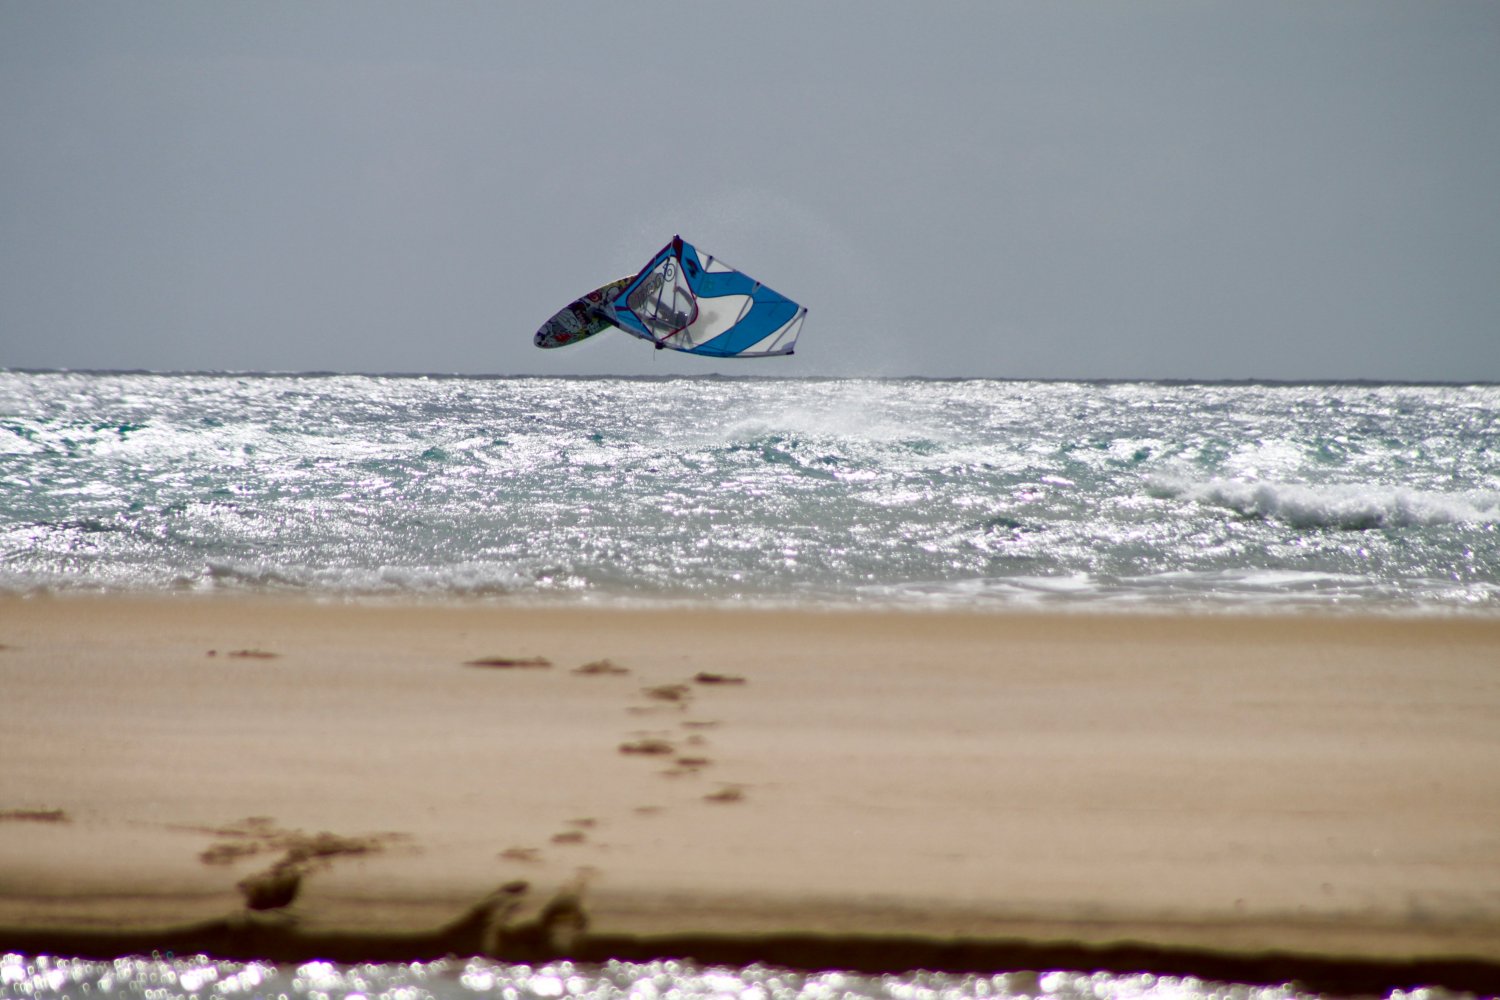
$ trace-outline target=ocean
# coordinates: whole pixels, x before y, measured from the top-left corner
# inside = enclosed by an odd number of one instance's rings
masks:
[[[919,971],[903,975],[867,975],[845,972],[805,972],[761,966],[732,968],[673,961],[642,963],[612,962],[591,967],[562,961],[545,965],[505,965],[480,959],[351,966],[315,961],[298,966],[216,961],[201,956],[124,958],[109,962],[0,955],[0,996],[10,1000],[75,1000],[98,997],[137,1000],[559,1000],[1005,1000],[1311,1000],[1320,996],[1289,986],[1259,987],[1143,973],[1123,975],[1058,971],[979,975]],[[1468,995],[1435,988],[1391,991],[1391,1000],[1457,1000]]]
[[[498,378],[419,376],[0,372],[0,592],[271,592],[320,598],[899,607],[911,608],[1480,613],[1500,612],[1500,385],[1438,385],[723,378]]]
[[[307,599],[963,609],[999,613],[1024,609],[1497,615],[1500,603],[1500,386],[727,378],[496,378],[419,376],[0,372],[0,593],[201,593],[306,595]],[[1278,1000],[1315,995],[1296,989],[1076,970],[880,976],[682,963],[521,966],[474,960],[356,966],[227,962],[196,956],[134,956],[111,961],[0,955],[0,1000],[231,1000],[555,1000]],[[1453,997],[1433,988],[1390,996]]]

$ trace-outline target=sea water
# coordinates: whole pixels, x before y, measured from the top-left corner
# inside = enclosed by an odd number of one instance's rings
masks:
[[[477,959],[379,965],[343,966],[321,961],[295,966],[210,960],[204,957],[130,957],[108,962],[0,955],[0,997],[4,1000],[237,1000],[642,1000],[1295,1000],[1320,997],[1289,986],[1257,987],[1143,973],[1124,975],[1059,971],[986,974],[909,973],[902,975],[864,975],[845,972],[804,972],[761,966],[729,968],[674,961],[639,963],[508,965]],[[1442,1000],[1462,996],[1438,988],[1389,993],[1392,1000]]]
[[[277,591],[321,597],[894,606],[899,607],[1281,609],[1497,613],[1500,604],[1500,385],[1458,385],[842,380],[746,378],[499,378],[241,374],[0,372],[0,591]]]

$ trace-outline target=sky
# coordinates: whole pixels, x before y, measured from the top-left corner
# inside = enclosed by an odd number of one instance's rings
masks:
[[[1500,380],[1500,4],[1489,0],[1137,0],[710,2],[192,2],[0,3],[0,367],[505,374],[710,374],[1068,378]],[[795,357],[723,361],[658,350],[616,331],[552,352],[532,346],[534,330],[575,296],[640,268],[676,233],[809,307]]]

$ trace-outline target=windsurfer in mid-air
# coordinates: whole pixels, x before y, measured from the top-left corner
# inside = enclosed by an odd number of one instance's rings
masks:
[[[652,343],[655,347],[714,357],[766,357],[792,354],[807,310],[754,279],[676,237],[633,277],[608,284],[574,303],[583,313],[556,314],[533,337],[537,347],[550,348],[576,343],[606,329],[617,328]]]

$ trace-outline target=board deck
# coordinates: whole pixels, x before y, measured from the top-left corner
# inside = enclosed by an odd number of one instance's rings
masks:
[[[549,349],[575,344],[613,326],[599,308],[611,299],[635,277],[631,275],[614,280],[578,298],[552,316],[536,333],[534,339],[535,347]]]

